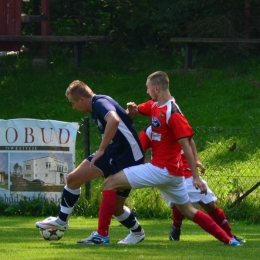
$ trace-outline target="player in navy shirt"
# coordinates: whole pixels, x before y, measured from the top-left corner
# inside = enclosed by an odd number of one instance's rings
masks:
[[[92,118],[97,126],[102,138],[99,148],[96,152],[89,156],[74,170],[68,176],[66,185],[64,188],[61,201],[60,210],[58,217],[50,217],[42,221],[36,222],[36,226],[43,229],[47,229],[54,228],[62,230],[67,230],[69,216],[72,212],[74,206],[80,195],[81,185],[93,179],[100,177],[106,178],[111,175],[127,167],[144,163],[144,153],[132,121],[124,109],[114,100],[108,96],[95,94],[86,84],[81,81],[77,80],[71,83],[66,91],[66,95],[73,108],[81,112],[90,112]],[[133,214],[128,207],[124,206],[125,201],[129,194],[130,190],[120,190],[117,194],[116,207],[114,213],[115,218],[123,225],[130,230],[129,236],[117,243],[122,244],[135,244],[140,242],[144,239],[145,235],[144,231]],[[91,236],[85,239],[78,241],[77,244],[109,244],[109,237],[103,238],[104,234],[98,234],[95,231]],[[108,224],[101,221],[98,228],[102,231],[102,225],[106,226]]]
[[[119,116],[120,120],[117,130],[111,142],[106,149],[107,151],[114,160],[121,161],[123,160],[126,165],[128,160],[130,165],[134,162],[142,159],[144,155],[141,146],[138,136],[134,128],[132,120],[128,116],[123,108],[114,100],[110,97],[103,95],[94,95],[92,99],[92,109],[91,116],[97,126],[101,136],[103,136],[106,128],[107,123],[105,120],[106,115],[113,110]]]

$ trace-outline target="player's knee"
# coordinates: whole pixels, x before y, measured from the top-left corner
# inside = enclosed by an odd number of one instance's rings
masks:
[[[124,208],[121,206],[117,206],[115,209],[114,214],[113,212],[114,216],[119,216],[123,214],[124,212]]]
[[[106,190],[113,190],[114,188],[114,176],[109,176],[111,177],[106,178],[103,185],[103,189]]]
[[[71,174],[69,174],[67,178],[67,186],[72,189],[76,189],[80,187],[82,183],[79,182],[79,178],[75,178],[75,175]]]
[[[184,216],[188,219],[190,220],[194,220],[193,219],[197,211],[198,210],[194,208],[191,203],[187,203],[187,204],[180,207],[178,207],[178,208],[183,215]]]
[[[73,181],[73,177],[69,174],[67,177],[67,186],[70,186],[71,185]]]
[[[215,211],[216,207],[216,205],[214,201],[207,204],[203,203],[200,203],[201,207],[208,213],[213,213],[211,212]]]

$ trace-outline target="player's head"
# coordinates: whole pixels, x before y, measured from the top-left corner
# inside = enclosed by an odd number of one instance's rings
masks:
[[[147,93],[152,99],[156,101],[157,99],[158,93],[161,91],[169,91],[169,80],[168,75],[164,72],[160,71],[156,71],[148,76],[146,83],[147,89]]]
[[[73,109],[75,109],[81,112],[88,112],[92,111],[91,102],[92,97],[94,93],[93,92],[84,82],[77,80],[75,80],[70,84],[65,93],[69,101],[72,105]]]

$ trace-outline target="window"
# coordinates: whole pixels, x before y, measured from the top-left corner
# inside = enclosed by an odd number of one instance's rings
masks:
[[[31,165],[25,165],[25,170],[31,170]]]
[[[46,162],[46,168],[49,169],[51,168],[51,163],[50,162]]]

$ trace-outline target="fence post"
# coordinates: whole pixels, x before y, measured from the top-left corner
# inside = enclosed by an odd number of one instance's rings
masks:
[[[84,136],[85,152],[85,157],[89,156],[90,154],[90,134],[89,119],[90,118],[86,117],[84,119]],[[85,185],[85,196],[88,201],[90,198],[90,182],[86,182]]]
[[[184,66],[186,70],[189,69],[193,68],[192,67],[192,44],[188,43],[185,43],[185,66]]]
[[[82,50],[83,42],[75,42],[74,45],[74,56],[76,64],[79,67],[81,67],[82,57]]]

